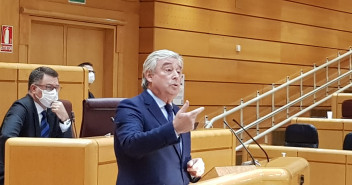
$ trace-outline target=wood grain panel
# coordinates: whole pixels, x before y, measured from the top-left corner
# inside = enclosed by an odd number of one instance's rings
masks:
[[[163,29],[155,28],[157,29],[141,28],[141,42],[142,43],[140,50],[143,53],[150,53],[152,47],[156,50],[166,48],[177,52],[184,56],[198,56],[214,58],[231,59],[272,62],[292,64],[312,65],[314,63],[318,64],[324,62],[326,57],[330,56],[338,50],[315,47],[272,42],[248,39],[230,37],[204,34]],[[241,45],[242,51],[237,53],[235,50],[235,45],[237,44]],[[155,42],[150,42],[152,37]],[[156,34],[158,37],[154,38]],[[181,40],[184,42],[179,42]]]
[[[286,76],[292,74],[293,78],[297,76],[295,73],[301,69],[306,69],[305,71],[312,69],[309,67],[296,65],[276,64],[265,63],[236,60],[219,59],[185,56],[183,56],[184,62],[184,67],[183,72],[186,76],[186,80],[195,81],[205,81],[222,82],[257,83],[264,83],[269,84],[286,79]],[[139,71],[138,75],[140,79],[142,76],[142,66],[147,55],[148,54],[141,54],[139,61]]]
[[[153,26],[173,29],[184,30],[215,34],[234,36],[239,36],[248,38],[269,40],[273,41],[309,45],[338,48],[343,49],[349,47],[350,39],[352,33],[342,32],[337,30],[327,29],[319,27],[292,23],[249,16],[233,14],[190,7],[180,6],[161,3],[155,3],[155,21]]]
[[[117,24],[115,23],[121,21],[123,22],[124,13],[121,11],[111,10],[110,8],[106,9],[91,8],[91,7],[84,6],[80,6],[76,4],[70,4],[66,1],[65,3],[60,2],[60,3],[48,1],[49,0],[40,0],[42,1],[34,0],[28,0],[24,1],[21,1],[20,4],[21,7],[26,8],[30,10],[34,10],[45,11],[53,13],[64,13],[59,15],[69,16],[72,15],[78,15],[83,16],[89,19],[90,18],[94,18],[99,22],[100,18],[103,22],[109,21],[107,22],[111,22],[111,26]],[[93,20],[88,21],[89,22]]]
[[[335,48],[344,49],[349,47],[352,40],[351,37],[352,33],[348,32],[343,32],[329,29],[325,29],[314,27],[309,27],[305,25],[289,24],[282,23],[281,31],[282,41],[292,43],[311,45],[318,46]]]
[[[51,24],[39,22],[32,22],[31,31],[30,43],[29,52],[29,62],[27,63],[34,64],[38,64],[43,63],[53,65],[64,65],[64,29],[63,25]]]
[[[294,73],[302,68],[308,68],[304,66],[289,65],[281,64],[273,64],[267,63],[255,62],[232,60],[214,59],[208,58],[188,57],[184,57],[184,68],[183,73],[185,73],[187,80],[206,81],[232,82],[245,83],[262,83],[269,84],[286,78],[286,76]]]
[[[86,1],[86,4],[82,5],[78,5],[79,6],[89,7],[94,8],[104,9],[113,10],[124,10],[129,12],[138,13],[138,0],[127,0],[129,1],[123,0],[106,0],[102,1],[96,0],[89,0],[91,1]],[[77,4],[70,3],[66,0],[51,0],[49,1],[54,2],[62,4],[68,4],[75,5],[77,6]]]
[[[19,24],[20,20],[19,15],[17,12],[19,12],[19,0],[1,0],[0,3],[0,25],[6,25],[13,26],[13,49],[12,53],[1,53],[0,51],[0,62],[10,62],[14,63],[18,61],[19,59],[19,53],[18,49],[19,43]]]
[[[4,117],[8,110],[15,100],[17,100],[17,85],[16,81],[4,81],[0,80],[0,87],[2,90],[1,92],[0,90],[1,103],[0,110],[0,114],[1,124]]]
[[[180,0],[176,1],[172,0],[159,0],[159,2],[164,2],[177,4],[179,5],[195,7],[210,10],[249,16],[253,16],[277,20],[297,23],[342,30],[352,30],[352,25],[346,24],[344,20],[351,19],[352,15],[345,12],[331,10],[331,9],[340,10],[347,7],[340,5],[344,4],[348,5],[350,2],[346,0],[342,3],[337,3],[333,1],[314,2],[305,0],[290,1],[274,0],[268,1],[246,0],[238,0],[234,1],[230,0],[221,0],[217,1],[207,0],[195,0],[191,1],[185,0]],[[322,7],[312,6],[308,4],[321,6]]]
[[[187,81],[185,84],[185,99],[190,101],[194,105],[231,105],[238,104],[240,98],[244,98],[245,101],[249,100],[245,97],[240,95],[250,96],[250,94],[256,95],[252,92],[256,92],[257,89],[262,89],[263,87],[262,85],[252,84],[245,84],[227,83],[197,82]]]
[[[95,73],[95,83],[91,84],[89,88],[92,93],[93,93],[95,97],[103,97],[104,69],[104,65],[100,65],[104,63],[104,53],[105,29],[99,29],[79,27],[68,27],[67,32],[67,65],[72,65],[76,66],[81,63],[85,62],[89,62],[93,64],[94,69]],[[109,68],[104,70],[109,71],[113,68]],[[111,61],[108,62],[112,63]]]
[[[293,0],[291,1],[307,4],[317,6],[325,8],[332,9],[349,12],[352,12],[352,2],[348,0],[329,1],[319,1],[301,0]]]

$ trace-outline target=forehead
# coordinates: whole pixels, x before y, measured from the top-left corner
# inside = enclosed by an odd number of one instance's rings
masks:
[[[181,68],[182,68],[181,64],[177,59],[173,58],[167,58],[165,59],[161,59],[157,61],[157,66],[163,67],[164,66],[170,65],[177,66]]]
[[[42,84],[46,84],[44,85],[49,84],[59,84],[58,78],[57,77],[53,77],[49,75],[45,74],[44,73],[43,79],[39,82]]]

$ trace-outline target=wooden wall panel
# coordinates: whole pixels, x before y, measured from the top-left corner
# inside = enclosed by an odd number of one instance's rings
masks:
[[[149,53],[151,48],[160,49],[168,48],[168,49],[173,50],[185,56],[192,56],[207,57],[225,59],[233,59],[266,62],[271,62],[293,64],[310,65],[311,67],[313,63],[320,63],[325,62],[326,57],[337,56],[337,50],[331,49],[308,46],[297,45],[258,40],[248,39],[198,33],[156,28],[153,30],[150,28],[141,28],[141,42],[140,51],[143,53]],[[236,53],[235,48],[236,44],[241,45],[242,51]],[[312,53],[320,54],[318,55],[312,55]]]
[[[2,25],[6,25],[13,26],[13,52],[11,53],[1,53],[0,51],[0,62],[17,62],[19,58],[19,52],[18,48],[19,44],[19,13],[18,15],[19,9],[19,1],[21,0],[1,0],[0,3],[0,26]],[[1,36],[1,31],[0,34]]]
[[[181,5],[218,11],[235,14],[259,17],[289,22],[312,25],[340,30],[352,30],[352,25],[346,24],[345,20],[350,19],[352,15],[345,12],[337,11],[350,8],[347,5],[351,3],[347,0],[337,2],[335,1],[329,1],[315,2],[307,0],[274,0],[268,1],[246,0],[238,0],[234,1],[230,0],[221,0],[217,1],[205,0],[195,0],[191,1],[185,0],[158,0],[158,2],[166,2]],[[332,9],[338,10],[333,12]]]
[[[249,100],[247,98],[242,96],[243,95],[248,96],[252,93],[254,93],[258,90],[262,89],[263,87],[262,85],[252,84],[254,85],[248,84],[222,83],[214,83],[210,82],[206,83],[188,81],[185,85],[185,99],[187,99],[194,105],[230,105],[237,104],[239,99],[243,97],[245,101]]]
[[[64,54],[64,29],[63,25],[51,24],[36,22],[32,22],[30,42],[31,43],[29,60],[28,63],[33,64],[38,64],[43,63],[51,65],[64,65],[65,61]]]
[[[114,0],[103,0],[105,1],[99,0],[89,0],[91,1],[86,1],[86,5],[74,4],[76,6],[89,7],[102,9],[111,10],[118,10],[135,13],[138,13],[138,6],[130,2],[136,2],[139,0],[127,0],[129,1],[123,0],[118,1]],[[51,0],[49,1],[54,2],[62,4],[70,4],[72,5],[74,3],[70,3],[66,0]]]
[[[93,93],[95,97],[103,97],[104,86],[104,71],[108,71],[112,71],[112,68],[107,68],[104,70],[104,65],[100,65],[104,63],[104,49],[105,33],[105,29],[90,28],[74,27],[69,26],[67,29],[67,65],[71,65],[76,66],[84,62],[88,62],[92,63],[95,73],[95,79],[94,83],[90,85],[90,91]],[[111,63],[111,60],[106,62],[107,63]]]
[[[221,82],[224,81],[228,82],[247,83],[263,83],[268,84],[272,83],[279,78],[284,79],[287,75],[291,75],[302,68],[302,66],[291,65],[281,64],[266,64],[259,62],[254,62],[235,60],[228,60],[209,58],[188,57],[184,57],[184,69],[183,71],[186,75],[186,80],[209,81],[217,81]],[[204,71],[209,71],[205,74]]]
[[[12,104],[17,98],[17,70],[14,68],[6,68],[8,69],[1,68],[2,67],[4,67],[0,64],[0,88],[3,90],[1,91],[0,92],[0,97],[2,97],[1,102],[0,111],[0,115],[5,115],[9,108]],[[3,117],[1,117],[0,119],[2,122]],[[8,93],[11,92],[13,93]]]
[[[352,12],[352,2],[348,0],[329,1],[319,1],[301,0],[291,0],[294,2],[298,2],[300,3],[312,5],[321,7],[326,8],[343,11],[348,12]]]
[[[89,52],[77,52],[84,57],[88,55],[95,54],[98,49],[104,51],[102,55],[104,60],[95,64],[98,70],[103,66],[107,66],[111,71],[109,72],[97,71],[97,80],[92,89],[93,93],[95,90],[97,97],[130,97],[135,96],[138,92],[137,77],[138,67],[139,29],[139,1],[110,0],[98,1],[96,0],[90,1],[83,5],[81,4],[70,3],[64,0],[17,0],[13,1],[5,0],[0,2],[0,24],[14,25],[14,54],[6,54],[0,53],[0,61],[7,62],[36,63],[36,64],[75,65],[84,61],[75,60],[73,63],[67,62],[67,55],[72,48],[66,49],[67,25],[81,27],[83,26],[100,28],[107,32],[102,37],[104,42],[103,46],[96,44],[94,49],[89,48]],[[55,25],[63,26],[63,31],[53,30],[43,33],[43,27],[49,27]],[[86,38],[86,41],[95,39],[83,34],[81,36]],[[106,78],[113,78],[113,80],[100,78],[104,76]],[[37,26],[40,21],[45,24]]]
[[[139,74],[139,80],[141,79],[142,65],[145,58],[151,51],[165,48],[176,51],[184,57],[185,91],[185,98],[190,100],[192,107],[205,106],[206,110],[201,114],[199,119],[203,119],[206,115],[210,118],[215,116],[222,112],[223,105],[237,106],[240,98],[248,99],[255,97],[256,91],[262,93],[272,89],[273,82],[277,86],[285,82],[288,75],[291,79],[312,69],[314,63],[318,66],[326,62],[326,58],[332,59],[337,56],[339,52],[343,53],[347,51],[351,42],[352,26],[344,22],[352,16],[345,12],[335,11],[327,6],[317,6],[297,1],[275,0],[266,2],[251,0],[222,0],[218,1],[204,0],[187,1],[183,0],[141,0],[141,15]],[[290,87],[289,98],[291,102],[300,95],[299,81]],[[275,103],[278,107],[286,102],[286,90],[282,90],[275,95]],[[324,89],[315,96],[317,101],[338,88],[339,83],[334,83],[327,93]],[[304,94],[313,89],[313,77],[304,79]],[[317,74],[317,88],[326,81],[326,72],[323,70]],[[267,107],[264,112],[271,108],[271,97],[260,101],[261,106]],[[336,67],[329,67],[329,80],[336,76],[338,72]],[[309,97],[302,102],[303,108],[313,104],[313,97]],[[330,103],[325,101],[319,108],[329,109]],[[294,104],[296,110],[289,111],[293,114],[300,108],[301,102]],[[236,44],[241,46],[241,52],[234,51]],[[349,66],[344,64],[342,72],[348,71]],[[346,85],[349,80],[343,80],[339,84]],[[247,117],[252,117],[256,114],[248,114]],[[152,12],[150,15],[145,12]],[[309,116],[309,111],[305,114]]]
[[[207,33],[234,36],[238,36],[247,38],[260,39],[282,42],[329,47],[344,49],[348,47],[351,40],[350,38],[352,33],[343,32],[339,30],[335,30],[301,24],[280,21],[242,15],[226,13],[222,12],[182,6],[159,3],[155,3],[155,19],[154,26],[172,29],[179,29],[189,31],[203,32]],[[225,25],[232,25],[230,26],[223,26]]]

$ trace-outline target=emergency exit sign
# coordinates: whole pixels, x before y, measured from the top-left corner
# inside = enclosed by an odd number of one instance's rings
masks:
[[[69,3],[73,3],[86,4],[86,0],[69,0]]]

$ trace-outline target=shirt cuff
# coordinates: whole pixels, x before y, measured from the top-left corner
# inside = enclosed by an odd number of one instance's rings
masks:
[[[179,138],[179,134],[177,134],[176,130],[174,131],[177,139]]]
[[[67,121],[62,122],[61,121],[59,125],[61,130],[63,133],[65,132],[70,128],[71,124],[71,120],[69,119],[65,120]]]

